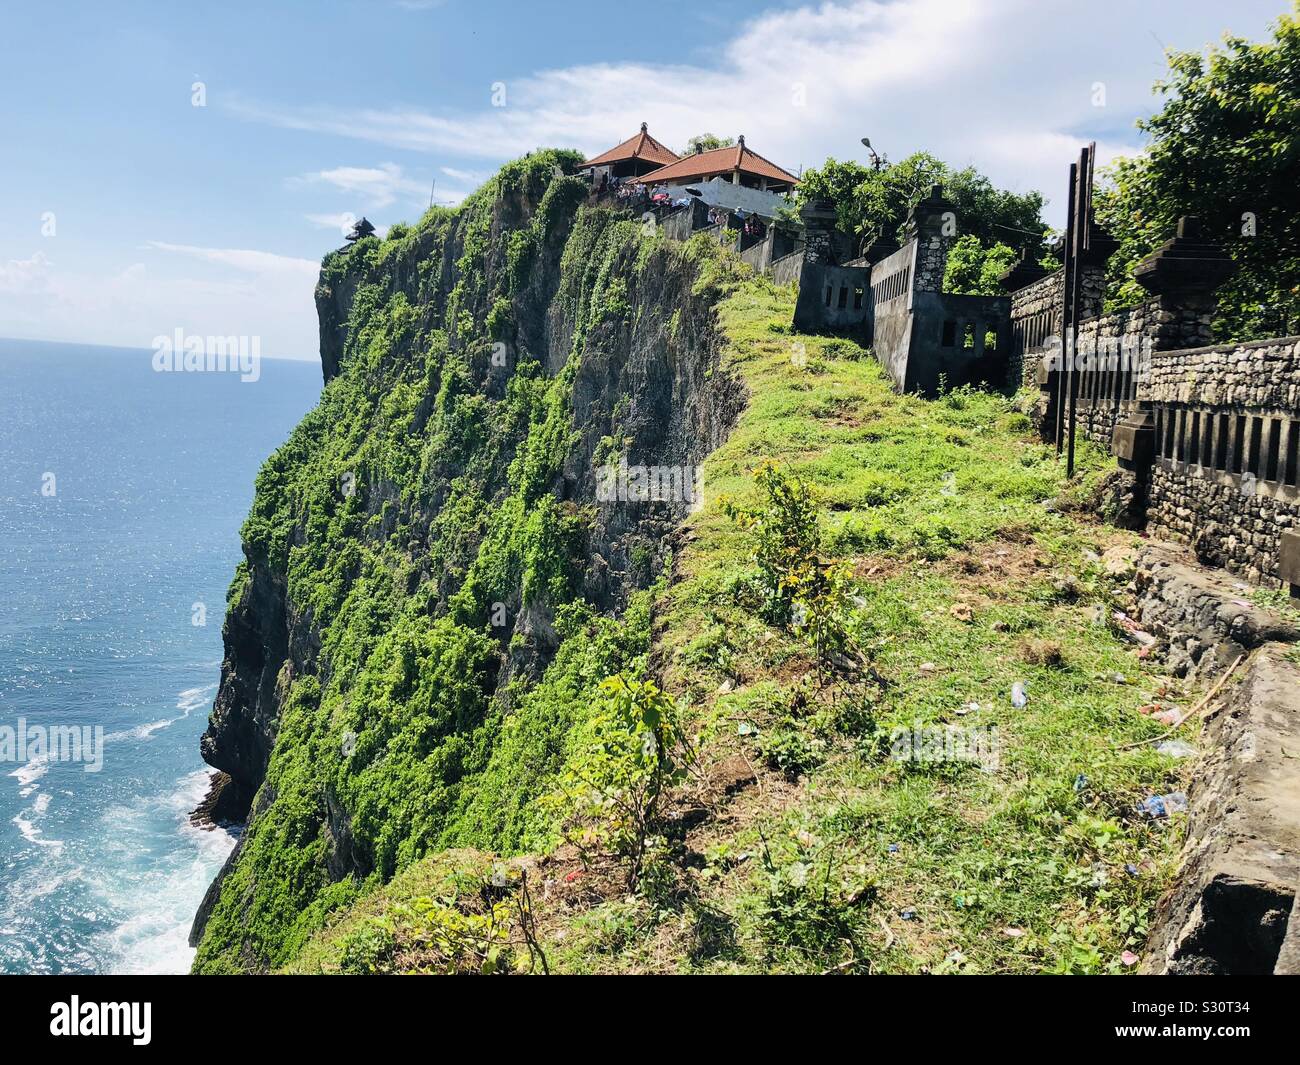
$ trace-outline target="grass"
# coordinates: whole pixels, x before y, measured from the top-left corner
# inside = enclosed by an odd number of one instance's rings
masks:
[[[1106,466],[1104,456],[1086,449],[1072,484],[1008,397],[963,389],[932,400],[893,394],[879,366],[852,341],[791,333],[793,293],[750,278],[719,306],[728,368],[743,377],[751,398],[733,433],[705,464],[705,506],[697,513],[655,610],[655,653],[666,690],[689,697],[703,744],[702,773],[740,762],[754,770],[751,782],[705,802],[710,814],[684,832],[671,869],[632,898],[561,851],[544,858],[537,918],[554,969],[561,971],[1121,972],[1125,951],[1140,952],[1155,904],[1175,871],[1181,824],[1143,821],[1133,810],[1139,798],[1183,785],[1188,767],[1131,743],[1156,736],[1161,728],[1136,710],[1155,697],[1188,698],[1104,621],[1123,580],[1105,576],[1095,555],[1136,538],[1094,522],[1078,504]],[[809,483],[822,505],[824,550],[853,566],[855,605],[848,627],[877,678],[818,689],[810,650],[796,637],[763,624],[738,594],[752,568],[749,540],[723,513],[721,498],[754,504],[753,469],[770,459]],[[997,767],[963,762],[903,763],[889,756],[897,731],[921,727],[993,730]],[[420,863],[318,936],[297,967],[329,971],[331,951],[392,899],[416,893],[435,858]],[[1009,696],[1013,682],[1025,683],[1029,702],[1016,709]]]

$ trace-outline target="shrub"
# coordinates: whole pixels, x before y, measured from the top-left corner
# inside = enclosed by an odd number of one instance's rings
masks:
[[[561,813],[563,835],[586,855],[592,848],[612,853],[628,863],[627,882],[630,891],[636,888],[659,818],[661,800],[665,789],[683,780],[694,755],[679,726],[679,705],[650,681],[630,681],[618,675],[601,682],[601,702],[576,740],[576,749],[561,775],[559,789],[545,801]]]
[[[824,672],[848,640],[845,629],[849,608],[850,570],[847,563],[822,557],[818,507],[805,483],[768,461],[758,468],[754,478],[767,497],[767,506],[756,509],[740,507],[726,499],[722,507],[731,519],[754,536],[753,560],[756,564],[761,617],[808,636],[813,645],[820,671]]]

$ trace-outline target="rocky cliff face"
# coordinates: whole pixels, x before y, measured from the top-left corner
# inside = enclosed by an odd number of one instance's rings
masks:
[[[562,749],[565,726],[583,702],[565,646],[598,648],[611,672],[646,647],[644,631],[609,635],[633,597],[662,571],[672,531],[690,507],[690,498],[650,500],[632,499],[598,500],[600,470],[620,462],[689,473],[724,438],[745,400],[739,383],[719,368],[720,339],[714,319],[716,253],[645,234],[637,223],[586,205],[584,183],[562,175],[576,160],[567,153],[540,153],[511,165],[457,211],[433,210],[417,225],[327,256],[317,291],[325,388],[320,406],[266,464],[244,535],[245,562],[232,587],[220,688],[202,748],[204,760],[231,777],[221,804],[226,815],[248,818],[240,843],[205,899],[192,931],[199,971],[258,970],[281,963],[332,907],[346,901],[368,877],[383,879],[421,854],[458,840],[510,850],[526,834],[530,804]],[[538,720],[508,753],[501,745],[520,706]]]

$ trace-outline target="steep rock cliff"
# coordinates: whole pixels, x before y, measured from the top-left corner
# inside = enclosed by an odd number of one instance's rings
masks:
[[[325,387],[320,404],[264,467],[244,535],[245,561],[231,588],[220,689],[201,749],[206,762],[230,775],[224,809],[248,820],[239,844],[206,896],[193,929],[197,971],[261,970],[284,961],[334,907],[431,850],[454,842],[517,850],[536,828],[532,802],[558,767],[566,733],[583,709],[590,683],[646,654],[650,621],[645,590],[663,569],[674,529],[691,499],[597,501],[598,469],[617,462],[690,470],[722,441],[745,401],[740,382],[720,368],[713,277],[722,269],[716,248],[669,243],[616,212],[586,206],[586,184],[565,174],[577,160],[569,153],[541,152],[508,166],[463,206],[326,256],[317,293]]]

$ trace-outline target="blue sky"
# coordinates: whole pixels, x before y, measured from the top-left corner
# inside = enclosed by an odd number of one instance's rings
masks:
[[[1084,141],[1097,139],[1102,160],[1141,148],[1133,119],[1154,109],[1150,85],[1164,70],[1163,47],[1202,47],[1226,31],[1259,39],[1287,0],[1095,0],[842,0],[832,3],[505,3],[494,0],[338,0],[328,3],[9,3],[2,13],[7,50],[0,79],[0,335],[141,347],[179,327],[193,333],[258,336],[269,356],[315,358],[316,324],[311,295],[319,258],[340,243],[341,216],[366,214],[379,225],[417,218],[430,196],[454,203],[505,160],[542,144],[599,151],[632,134],[641,120],[673,148],[702,130],[735,136],[789,169],[820,164],[828,154],[859,157],[862,134],[893,159],[924,147],[957,165],[973,163],[1009,189],[1041,188],[1050,198],[1048,221],[1059,221],[1065,169]],[[505,85],[505,107],[492,106],[493,83]],[[206,107],[192,106],[194,82],[203,82]]]

